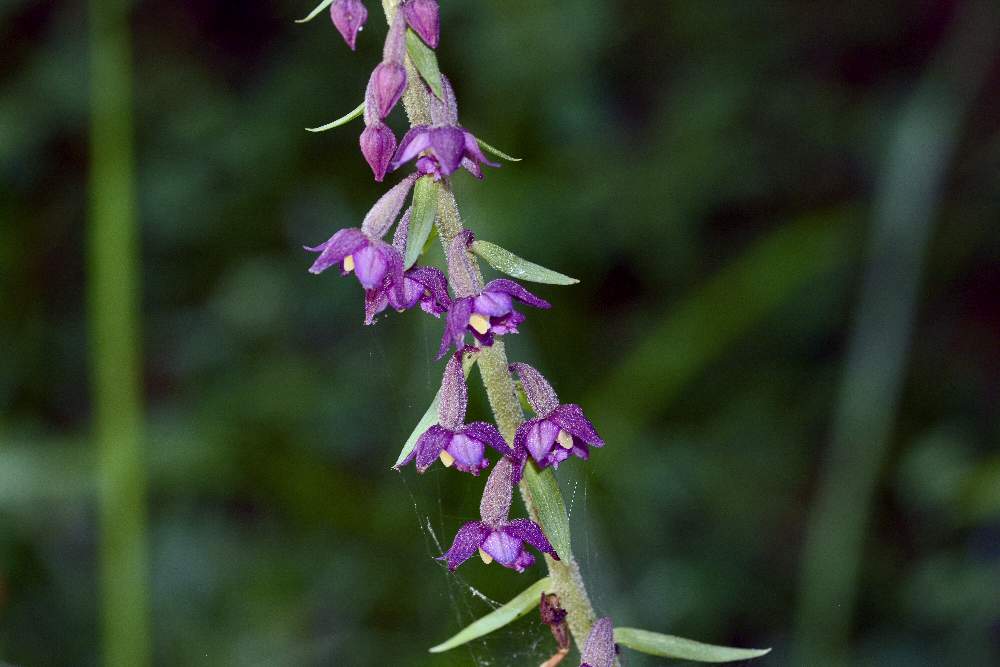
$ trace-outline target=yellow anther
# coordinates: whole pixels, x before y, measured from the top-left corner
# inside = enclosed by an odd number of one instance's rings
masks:
[[[439,457],[441,461],[445,467],[449,467],[453,464],[455,460],[453,456],[446,451],[440,451]]]
[[[344,258],[343,263],[343,270],[346,272],[350,272],[355,269],[355,264],[354,260],[353,255],[349,255]]]
[[[559,445],[567,450],[572,449],[573,445],[573,440],[572,435],[565,431],[561,429],[558,434],[556,438]]]
[[[489,319],[478,313],[474,313],[469,320],[469,325],[477,332],[482,335],[487,333],[490,328],[490,324]]]
[[[485,564],[489,564],[493,561],[493,557],[480,548],[478,551],[480,557]]]

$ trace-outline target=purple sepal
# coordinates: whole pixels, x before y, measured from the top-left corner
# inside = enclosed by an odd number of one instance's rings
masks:
[[[453,301],[447,313],[444,332],[437,357],[438,359],[442,358],[453,344],[458,348],[462,347],[472,310],[473,298],[468,297]]]
[[[319,252],[320,254],[309,269],[309,273],[320,274],[331,266],[341,263],[347,256],[351,255],[369,242],[368,237],[358,228],[346,228],[338,231],[327,241],[314,247],[305,246],[305,249],[312,252]]]
[[[516,519],[506,524],[504,530],[509,534],[529,544],[542,552],[547,553],[552,556],[555,560],[560,560],[558,555],[538,524],[526,518]]]
[[[333,23],[351,50],[355,50],[357,35],[365,23],[368,15],[367,10],[360,0],[335,0],[330,8],[330,14]]]
[[[364,129],[359,139],[360,148],[365,159],[370,166],[377,182],[382,182],[389,166],[397,145],[395,136],[391,129],[381,121],[377,121]]]
[[[440,29],[439,6],[437,0],[407,0],[402,7],[407,23],[420,37],[426,43],[432,48],[438,47]]]
[[[591,446],[600,447],[604,445],[603,439],[599,436],[590,420],[585,416],[581,407],[575,404],[560,404],[546,418],[576,438]]]
[[[609,616],[596,620],[592,627],[581,656],[582,660],[581,667],[586,664],[590,667],[612,667],[616,654],[612,622]]]
[[[463,433],[472,437],[493,449],[505,457],[513,457],[513,451],[503,438],[494,425],[481,421],[476,421],[465,426],[462,430]]]
[[[458,354],[451,356],[446,364],[440,389],[438,409],[438,423],[443,427],[452,431],[458,431],[465,418],[468,397],[465,378],[460,357]]]
[[[530,306],[541,309],[547,309],[551,308],[551,304],[544,300],[539,298],[517,283],[508,279],[496,279],[486,285],[483,292],[493,292],[506,294]]]
[[[401,98],[406,86],[407,78],[405,69],[402,64],[390,62],[382,62],[373,70],[370,80],[371,88],[379,120],[384,119],[391,111]]]
[[[454,571],[461,564],[477,552],[491,530],[486,524],[477,521],[464,524],[458,531],[450,548],[439,560],[446,560],[450,571]]]

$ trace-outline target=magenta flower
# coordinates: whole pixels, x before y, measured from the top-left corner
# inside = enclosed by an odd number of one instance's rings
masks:
[[[521,425],[515,434],[514,449],[522,463],[526,462],[525,453],[529,453],[542,469],[548,466],[556,467],[571,455],[585,460],[589,458],[589,446],[602,447],[604,442],[597,433],[593,425],[584,414],[581,407],[575,404],[560,404],[556,393],[544,377],[534,367],[521,363],[513,363],[509,369],[519,377],[527,398],[537,416]]]
[[[448,569],[452,571],[478,551],[484,563],[496,562],[501,565],[521,572],[534,563],[535,557],[525,549],[525,543],[559,560],[558,555],[538,525],[529,519],[508,520],[512,497],[514,464],[505,457],[496,464],[486,483],[480,506],[482,520],[466,523],[459,529],[449,550],[438,559],[447,561]]]
[[[612,667],[618,650],[614,642],[612,620],[608,617],[603,617],[594,623],[588,636],[582,655],[582,661],[580,667]]]
[[[437,0],[405,0],[401,7],[408,24],[420,37],[424,42],[432,48],[436,48],[439,42],[440,28],[439,5]]]
[[[492,346],[495,336],[518,332],[518,326],[526,317],[512,307],[515,300],[537,308],[550,309],[550,304],[534,295],[514,281],[501,279],[489,282],[479,294],[454,300],[448,310],[444,334],[439,349],[438,358],[442,358],[452,344],[459,348],[463,346],[466,334],[471,334],[483,346]]]
[[[335,0],[330,8],[331,19],[337,29],[351,49],[355,51],[357,35],[365,23],[368,15],[367,10],[360,0]]]
[[[485,447],[490,446],[506,457],[513,457],[513,452],[493,425],[483,422],[464,423],[467,406],[467,390],[459,352],[452,356],[446,365],[440,390],[438,406],[438,424],[431,427],[421,435],[414,448],[398,467],[405,466],[415,459],[417,471],[423,473],[439,458],[446,468],[454,466],[457,470],[477,475],[490,464],[485,455]]]
[[[417,158],[416,167],[421,173],[434,175],[436,179],[447,177],[462,166],[478,178],[482,178],[481,164],[496,167],[501,165],[489,161],[479,147],[478,142],[472,134],[458,125],[457,107],[454,92],[448,79],[442,75],[443,100],[439,100],[435,95],[429,95],[432,125],[414,125],[406,134],[400,143],[390,167],[393,171],[410,160]]]
[[[376,120],[365,128],[359,138],[359,142],[362,153],[372,170],[376,181],[382,182],[387,172],[393,155],[396,149],[396,138],[391,129],[380,120]]]

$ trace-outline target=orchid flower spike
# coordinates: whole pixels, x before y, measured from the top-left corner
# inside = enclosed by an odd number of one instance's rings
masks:
[[[517,283],[507,279],[498,279],[490,282],[479,292],[474,290],[477,280],[475,271],[468,256],[468,246],[472,244],[473,237],[471,231],[465,230],[452,241],[448,252],[449,272],[456,297],[448,309],[444,333],[437,358],[443,357],[453,343],[458,348],[463,347],[466,334],[472,334],[481,346],[492,346],[494,336],[518,332],[517,326],[524,321],[525,316],[512,308],[514,299],[536,308],[547,309],[551,307],[548,302],[536,296]]]
[[[582,654],[582,661],[580,667],[612,667],[617,651],[613,636],[613,625],[610,617],[605,617],[598,620],[593,624]]]
[[[437,0],[404,0],[401,9],[410,28],[414,30],[426,44],[432,48],[436,48],[439,42],[440,32],[439,4]]]
[[[335,265],[340,265],[342,275],[354,272],[365,291],[376,290],[384,285],[388,277],[394,285],[402,281],[402,255],[398,250],[381,240],[396,219],[417,176],[411,175],[392,188],[378,200],[366,216],[360,228],[348,228],[339,230],[329,240],[315,247],[305,247],[310,251],[320,254],[308,271],[318,274]]]
[[[398,467],[405,466],[415,459],[417,471],[423,474],[438,458],[445,467],[453,467],[461,471],[477,475],[490,464],[485,455],[485,446],[490,446],[506,457],[513,457],[513,452],[493,425],[483,422],[464,423],[467,407],[467,390],[461,360],[461,351],[450,358],[445,368],[439,395],[438,410],[438,423],[431,427],[420,436],[414,448]]]
[[[601,447],[605,444],[578,404],[561,404],[554,390],[545,378],[534,367],[521,363],[510,364],[510,370],[518,376],[529,403],[537,416],[521,425],[516,431],[514,449],[523,465],[526,461],[526,452],[530,454],[542,469],[548,466],[556,467],[571,455],[585,460],[589,458],[589,446]]]
[[[367,10],[360,0],[335,0],[330,7],[331,20],[351,50],[355,50],[357,34],[363,28],[368,16]]]
[[[478,178],[482,178],[481,164],[497,168],[501,165],[489,161],[479,147],[477,139],[469,132],[458,125],[457,103],[453,89],[446,76],[441,76],[443,99],[439,99],[433,94],[429,95],[430,103],[431,125],[415,125],[406,133],[397,150],[390,167],[393,170],[419,155],[416,166],[421,173],[433,175],[436,180],[447,177],[462,166]]]
[[[529,519],[508,520],[512,498],[514,465],[510,460],[504,458],[498,461],[486,482],[480,508],[482,520],[466,523],[458,531],[450,548],[439,560],[445,560],[451,572],[478,551],[485,564],[495,561],[499,564],[520,572],[532,565],[535,559],[524,547],[528,544],[558,560],[558,555],[538,525]]]

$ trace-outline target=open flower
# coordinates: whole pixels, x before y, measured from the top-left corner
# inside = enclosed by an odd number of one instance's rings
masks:
[[[457,104],[450,82],[442,74],[443,101],[431,93],[430,100],[431,125],[414,125],[402,139],[390,166],[392,170],[419,156],[416,165],[419,172],[433,175],[436,180],[448,176],[463,166],[477,178],[482,178],[481,164],[496,167],[501,165],[489,161],[479,147],[478,142],[472,134],[458,125]]]
[[[438,459],[447,467],[454,467],[458,470],[476,475],[490,465],[485,455],[485,447],[490,446],[506,457],[513,457],[513,452],[493,425],[483,422],[473,422],[467,425],[463,424],[467,407],[467,390],[459,352],[450,358],[445,368],[438,401],[438,423],[423,433],[410,453],[398,466],[405,466],[415,459],[417,471],[423,473]]]
[[[588,636],[582,655],[582,661],[580,667],[612,667],[617,651],[613,635],[613,624],[608,616],[595,621]]]
[[[525,548],[526,543],[558,560],[558,555],[538,525],[529,519],[508,520],[512,497],[514,464],[505,458],[498,461],[490,475],[485,486],[480,508],[482,520],[466,523],[458,531],[450,548],[439,560],[445,560],[452,571],[478,551],[484,563],[495,562],[520,572],[532,565],[535,559]]]
[[[507,279],[497,279],[489,283],[479,294],[454,300],[448,310],[444,334],[439,350],[438,358],[442,358],[452,344],[461,347],[468,332],[483,346],[493,345],[494,336],[518,332],[518,326],[526,317],[512,307],[515,300],[537,308],[550,309],[549,303],[537,297],[515,282]]]
[[[520,460],[526,462],[526,452],[543,468],[549,466],[558,467],[559,463],[573,455],[585,460],[589,458],[589,446],[602,447],[604,442],[584,414],[581,407],[575,404],[560,404],[556,393],[544,377],[534,367],[521,363],[513,363],[509,369],[519,377],[527,398],[537,417],[527,421],[516,430],[514,447]]]

